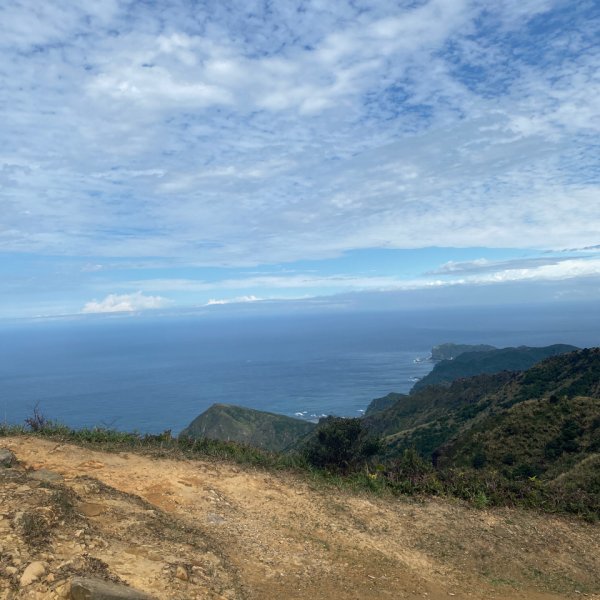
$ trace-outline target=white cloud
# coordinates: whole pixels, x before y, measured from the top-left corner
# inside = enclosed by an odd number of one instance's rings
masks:
[[[44,3],[24,0],[0,7],[0,105],[5,106],[0,137],[0,251],[77,256],[91,252],[101,257],[169,257],[209,265],[245,265],[328,257],[356,248],[451,246],[566,248],[597,244],[600,208],[597,159],[592,146],[600,121],[598,68],[600,53],[591,42],[597,25],[586,4],[539,0],[475,3],[464,0],[431,0],[414,4],[391,1],[311,3],[301,12],[296,2],[271,3],[270,11],[245,3],[205,3],[194,8],[180,0],[163,3],[85,2]],[[531,19],[547,15],[547,30],[530,31]]]
[[[192,279],[151,279],[129,282],[127,286],[142,286],[155,292],[172,292],[196,294],[225,293],[229,290],[261,290],[270,297],[292,297],[325,295],[353,291],[415,290],[453,286],[468,286],[517,282],[541,282],[574,280],[600,276],[600,257],[586,258],[556,258],[522,259],[498,262],[479,260],[466,263],[450,263],[421,277],[411,278],[384,276],[298,274],[284,275],[265,275],[208,281]],[[230,299],[220,300],[210,299],[206,305],[256,301],[261,299],[250,293]]]
[[[211,299],[204,305],[207,306],[220,305],[233,304],[255,302],[262,300],[254,295],[247,295],[233,298],[221,299]]]
[[[569,256],[543,256],[539,257],[520,258],[500,261],[494,261],[483,258],[465,262],[450,261],[433,270],[429,271],[426,275],[442,275],[478,273],[491,272],[497,273],[504,272],[518,272],[534,270],[534,272],[540,272],[539,268],[547,265],[554,266],[562,262],[567,263],[565,272],[576,276],[578,264],[588,265],[585,259]],[[577,252],[585,252],[583,249]]]
[[[111,294],[101,301],[94,300],[86,303],[81,312],[86,314],[99,313],[132,312],[162,308],[169,305],[170,301],[165,298],[158,296],[147,296],[139,291],[131,294]]]
[[[580,278],[600,276],[600,258],[595,258],[591,259],[572,259],[533,268],[514,268],[492,273],[475,275],[464,278],[465,283],[496,283],[520,281],[557,281]]]

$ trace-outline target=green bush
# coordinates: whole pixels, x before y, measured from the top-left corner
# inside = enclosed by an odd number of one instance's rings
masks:
[[[362,420],[357,418],[350,419],[344,418],[329,417],[322,421],[314,438],[307,442],[301,452],[311,466],[326,470],[335,473],[347,474],[359,470],[367,464],[368,459],[375,455],[380,450],[380,440],[369,435],[364,429]]]

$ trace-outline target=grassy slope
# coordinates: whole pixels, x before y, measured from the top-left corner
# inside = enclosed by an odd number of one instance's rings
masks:
[[[501,470],[507,477],[546,475],[551,478],[567,471],[592,454],[600,452],[600,399],[580,396],[572,398],[553,397],[527,400],[497,414],[490,415],[449,443],[441,452],[438,461],[439,465],[451,464],[455,466],[486,466]]]
[[[578,504],[596,514],[600,513],[600,396],[600,348],[571,353],[549,359],[522,374],[497,394],[487,411],[482,413],[436,451],[437,465],[440,469],[473,468],[487,472],[495,472],[508,481],[540,480],[547,496],[557,503],[564,504],[562,498],[567,498],[572,510],[578,510]]]
[[[600,349],[578,351],[549,358],[523,373],[501,373],[456,380],[449,387],[430,386],[409,396],[398,396],[394,405],[364,418],[371,432],[384,436],[383,461],[389,463],[400,460],[407,449],[414,448],[424,458],[433,458],[445,488],[452,488],[454,493],[469,495],[483,480],[488,482],[483,498],[486,502],[491,494],[515,499],[524,494],[531,505],[543,505],[549,510],[566,507],[573,512],[600,514],[600,360]],[[474,472],[462,479],[456,475],[461,472]]]
[[[471,464],[478,453],[488,466],[503,469],[508,475],[529,464],[536,475],[548,472],[554,476],[568,469],[591,453],[600,452],[600,350],[596,347],[551,358],[521,374],[495,397],[489,412],[482,415],[440,450],[440,462],[461,465]]]

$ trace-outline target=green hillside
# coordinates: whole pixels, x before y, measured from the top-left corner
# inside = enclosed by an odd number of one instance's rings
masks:
[[[497,373],[503,371],[522,371],[528,369],[537,363],[549,357],[558,355],[577,350],[574,346],[559,344],[539,348],[522,346],[515,348],[506,348],[475,352],[463,352],[451,360],[444,360],[436,364],[431,372],[413,386],[411,394],[430,385],[435,384],[448,385],[456,379],[468,377],[485,373]]]
[[[552,476],[566,471],[591,453],[600,452],[600,348],[571,353],[546,360],[518,376],[513,385],[504,388],[491,404],[491,410],[440,448],[438,454],[438,464],[488,466],[502,470],[508,477],[522,474],[537,475],[548,473]]]
[[[591,396],[596,398],[600,397],[600,348],[591,348],[554,357],[546,360],[530,369],[519,378],[519,389],[514,401],[518,401],[545,396],[552,394],[570,397],[581,395]]]
[[[214,404],[190,423],[188,427],[181,432],[180,437],[201,438],[207,438],[225,441],[234,441],[272,451],[283,451],[311,432],[316,425],[310,422],[285,416],[238,406],[223,404]]]
[[[600,348],[577,351],[548,358],[523,373],[502,373],[457,380],[448,387],[432,386],[398,399],[394,405],[365,418],[365,423],[384,437],[380,459],[386,465],[386,474],[398,485],[428,491],[440,489],[453,495],[475,500],[484,507],[487,503],[531,506],[552,512],[570,512],[592,519],[600,518]]]
[[[489,415],[475,426],[464,432],[441,449],[437,462],[438,466],[471,466],[477,468],[487,467],[499,470],[509,478],[538,476],[545,475],[552,477],[569,470],[592,453],[600,453],[600,399],[580,396],[570,398],[553,396],[523,401],[500,413]]]
[[[454,412],[472,406],[476,406],[481,399],[496,391],[516,377],[513,373],[504,372],[493,375],[482,375],[453,382],[449,387],[439,385],[429,386],[411,395],[396,394],[394,403],[386,408],[365,416],[364,421],[369,430],[378,435],[385,436],[390,435],[402,430],[411,429],[437,419],[445,417]]]
[[[366,413],[364,423],[367,430],[383,439],[384,457],[398,456],[406,449],[414,449],[425,459],[435,458],[450,441],[473,430],[477,427],[484,430],[491,427],[490,418],[495,418],[512,407],[532,399],[547,398],[551,396],[573,398],[577,396],[600,397],[600,369],[597,349],[578,351],[549,358],[523,373],[503,371],[495,374],[485,374],[457,380],[447,386],[437,385],[427,386],[408,395],[390,394],[382,399],[375,400],[375,409]]]
[[[487,409],[494,398],[494,394],[516,378],[516,373],[502,372],[491,375],[481,375],[453,382],[449,387],[439,386],[429,386],[410,395],[395,394],[395,403],[383,410],[365,415],[364,420],[366,429],[372,434],[383,438],[386,455],[395,455],[408,448],[414,448],[425,458],[430,459],[434,451],[456,433],[468,422],[481,412]]]
[[[365,411],[364,416],[371,416],[376,413],[380,412],[387,409],[396,404],[399,400],[408,398],[408,395],[399,393],[392,392],[383,397],[377,398],[372,400]]]

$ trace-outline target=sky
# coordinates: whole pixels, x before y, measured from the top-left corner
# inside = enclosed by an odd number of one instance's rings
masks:
[[[446,0],[232,1],[14,0],[0,5],[0,318],[174,311],[293,302],[335,307],[351,301],[372,308],[423,304],[434,297],[450,303],[600,301],[600,4],[595,0]]]

